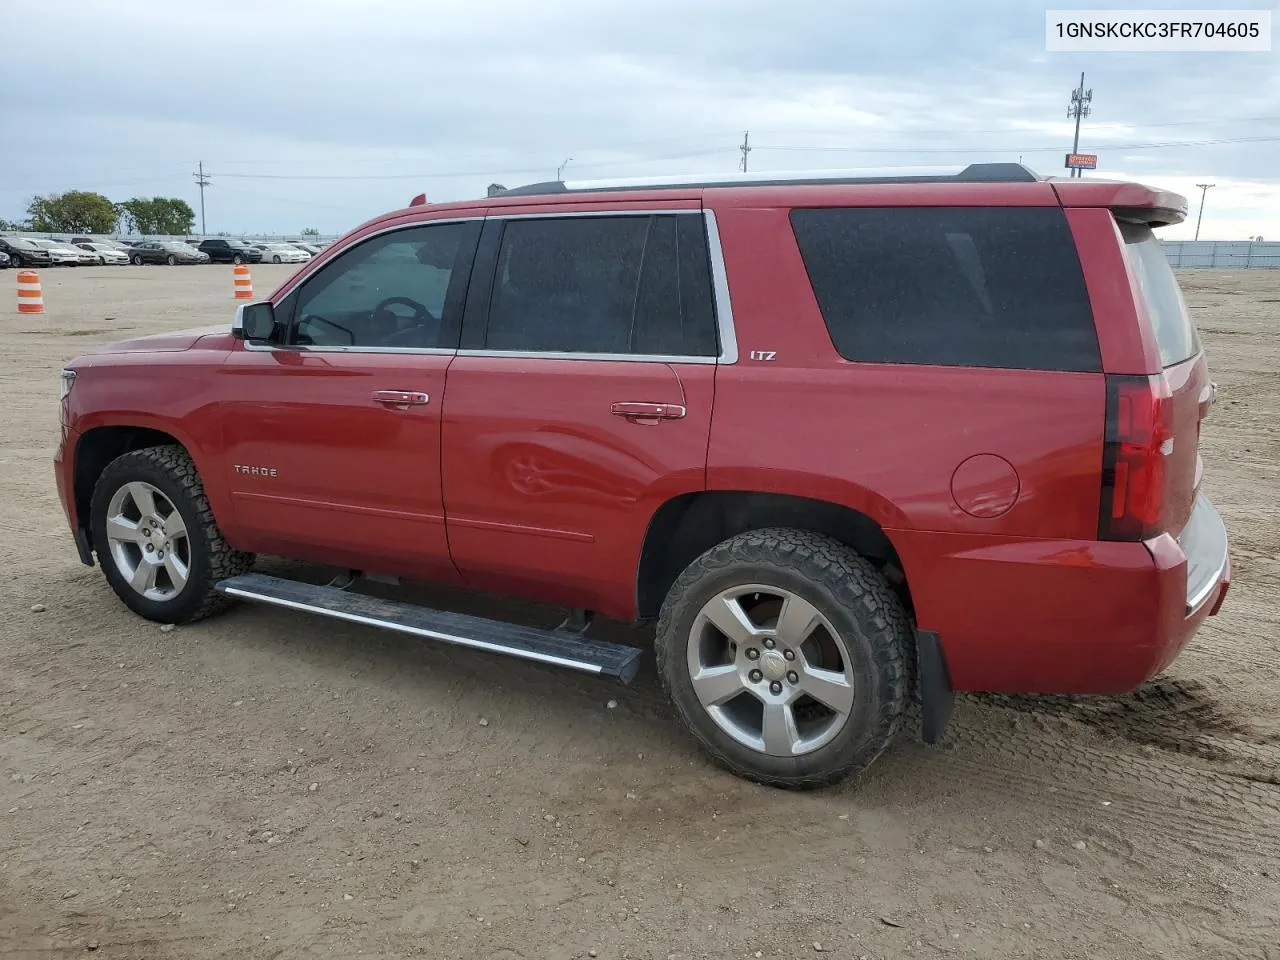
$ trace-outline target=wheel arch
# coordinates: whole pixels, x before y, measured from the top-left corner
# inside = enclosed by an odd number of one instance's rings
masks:
[[[881,570],[902,600],[909,615],[914,610],[902,561],[890,537],[879,523],[869,515],[844,504],[786,494],[749,491],[716,490],[681,494],[663,503],[650,520],[640,551],[636,588],[637,617],[647,619],[656,616],[669,589],[688,564],[711,547],[743,532],[774,527],[789,527],[826,535],[849,547]]]
[[[199,454],[184,437],[167,426],[128,423],[124,424],[109,423],[92,426],[81,433],[74,449],[73,460],[73,491],[76,514],[76,528],[82,531],[87,543],[92,547],[91,503],[95,486],[105,468],[119,456],[136,450],[157,446],[179,446],[189,454],[200,470]]]

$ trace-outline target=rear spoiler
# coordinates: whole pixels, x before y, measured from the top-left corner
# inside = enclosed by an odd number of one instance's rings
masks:
[[[1186,198],[1177,193],[1132,182],[1056,179],[1050,181],[1063,207],[1103,207],[1111,210],[1117,220],[1157,227],[1181,223],[1187,217],[1188,205]]]

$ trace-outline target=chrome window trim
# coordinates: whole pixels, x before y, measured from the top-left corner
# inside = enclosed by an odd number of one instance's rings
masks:
[[[738,350],[735,325],[733,319],[730,293],[723,250],[715,214],[711,209],[703,209],[711,266],[716,316],[720,339],[720,353],[718,363],[729,365],[738,362]]]
[[[358,346],[282,346],[244,342],[244,350],[254,352],[354,353],[404,355],[450,355],[478,357],[711,365],[734,364],[738,362],[738,347],[722,246],[714,212],[708,209],[688,208],[583,211],[563,210],[544,213],[496,213],[489,216],[471,216],[420,221],[397,224],[361,237],[360,243],[388,233],[430,225],[478,221],[613,216],[702,215],[706,229],[717,327],[720,340],[720,354],[716,356],[659,355],[560,352],[546,351],[505,351],[474,349],[455,350],[444,348],[401,348]],[[328,260],[281,290],[272,302],[280,303],[326,266]],[[238,307],[233,329],[242,329],[239,316],[246,304]]]
[[[677,208],[611,209],[604,210],[576,211],[569,209],[563,209],[552,212],[527,212],[505,213],[501,208],[489,215],[486,219],[493,220],[545,219],[574,219],[594,217],[645,216],[676,215],[697,215],[705,213],[699,206]],[[690,198],[691,204],[697,200]]]
[[[716,365],[720,360],[713,356],[654,355],[638,354],[592,353],[541,351],[518,351],[471,349],[457,351],[459,357],[489,357],[519,359],[568,360],[587,361],[616,361],[676,364],[691,364]]]
[[[244,340],[244,350],[255,352],[342,353],[412,355],[432,355],[451,356],[459,351],[445,348],[403,348],[360,346],[321,346],[307,345],[281,346],[266,344],[256,344]]]

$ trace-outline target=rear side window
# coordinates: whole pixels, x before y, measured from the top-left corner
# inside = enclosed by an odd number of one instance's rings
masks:
[[[937,207],[796,209],[790,218],[820,308],[835,347],[844,358],[852,361],[1097,372],[1101,365],[1093,317],[1078,258],[1065,216],[1060,208],[942,208]]]
[[[1137,280],[1150,317],[1163,366],[1168,367],[1184,362],[1197,354],[1200,349],[1199,337],[1171,267],[1153,231],[1148,226],[1121,223],[1119,227],[1125,243],[1125,250],[1131,269]]]
[[[705,230],[701,214],[513,219],[504,225],[489,309],[485,348],[489,350],[629,355],[714,357],[718,352]]]

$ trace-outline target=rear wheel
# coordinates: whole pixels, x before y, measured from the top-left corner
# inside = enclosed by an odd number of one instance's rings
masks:
[[[254,556],[230,548],[217,526],[192,459],[180,446],[145,447],[121,456],[108,465],[95,486],[90,513],[93,542],[106,579],[122,601],[135,612],[148,619],[168,623],[181,623],[203,618],[227,605],[227,599],[213,589],[218,581],[250,570]]]
[[[721,543],[693,562],[675,582],[662,608],[657,631],[657,657],[660,677],[679,717],[716,762],[744,778],[781,787],[810,788],[834,783],[867,767],[880,755],[896,733],[907,697],[907,664],[913,636],[899,600],[883,577],[868,562],[838,542],[812,532],[781,528],[748,532]]]
[[[232,258],[232,264],[239,265],[244,263],[244,259],[242,255],[236,253]]]
[[[176,257],[171,254],[166,257],[166,261],[167,265],[171,266],[176,265],[177,261]]]
[[[142,265],[144,261],[141,255],[136,254],[130,259],[134,265]]]

